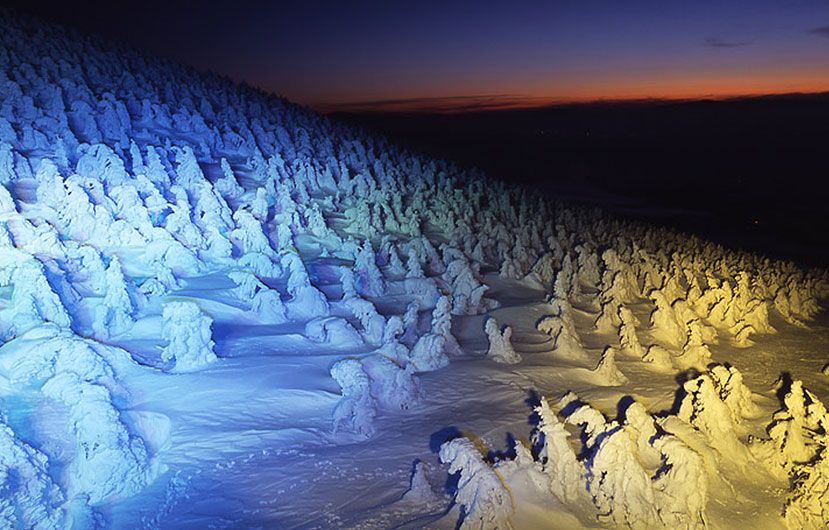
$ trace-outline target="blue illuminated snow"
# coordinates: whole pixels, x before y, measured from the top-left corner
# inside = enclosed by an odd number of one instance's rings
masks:
[[[43,528],[204,526],[207,518],[229,526],[349,524],[335,514],[328,520],[304,519],[309,511],[337,512],[336,491],[293,497],[294,509],[270,500],[321,477],[335,477],[339,486],[352,478],[332,464],[373,448],[388,469],[404,461],[392,479],[406,483],[412,458],[428,440],[399,441],[421,416],[462,410],[430,399],[423,380],[461,359],[479,359],[489,385],[493,360],[515,367],[539,352],[517,353],[529,343],[519,333],[543,342],[546,357],[583,372],[579,377],[601,387],[624,382],[612,349],[597,371],[579,337],[587,321],[600,333],[620,332],[624,355],[634,351],[648,369],[704,368],[717,334],[748,346],[750,337],[773,332],[768,313],[800,327],[818,312],[818,298],[827,293],[826,275],[615,219],[592,210],[565,207],[442,161],[425,158],[252,88],[0,10],[0,528]],[[468,439],[455,437],[433,449],[462,482],[452,498],[432,490],[423,465],[415,466],[416,501],[401,521],[426,515],[468,518],[465,523],[498,524],[510,515],[503,473],[541,476],[541,464],[516,442],[517,457],[493,471]],[[642,323],[624,307],[651,298],[656,306],[650,325],[659,340],[645,351],[636,334]],[[502,325],[488,314],[503,306],[508,323],[518,299],[534,322],[522,328]],[[464,398],[465,377],[456,374],[431,385],[455,399]],[[694,461],[685,445],[671,438],[662,454],[679,462]],[[560,428],[555,450],[580,465]],[[520,415],[511,402],[476,402],[476,414],[493,405]],[[508,371],[509,383],[524,396],[528,379]],[[662,478],[665,490],[682,496],[681,478]],[[809,498],[798,496],[794,505],[808,518]],[[331,460],[320,460],[312,449],[326,447]],[[684,524],[689,516],[674,506],[672,516]],[[545,428],[559,425],[548,406]],[[598,507],[621,511],[612,498]],[[578,483],[543,491],[578,490]],[[619,460],[634,466],[633,452]],[[627,492],[602,491],[607,498]]]

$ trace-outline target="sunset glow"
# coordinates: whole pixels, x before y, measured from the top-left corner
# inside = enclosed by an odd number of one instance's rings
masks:
[[[350,110],[419,110],[462,111],[603,99],[700,98],[829,90],[829,4],[824,1],[783,2],[771,0],[742,1],[656,2],[528,2],[498,5],[476,2],[378,3],[364,0],[334,4],[311,2],[274,6],[248,1],[223,3],[208,11],[194,10],[188,2],[149,0],[144,8],[137,10],[108,5],[90,17],[91,8],[57,4],[48,15],[206,70],[215,71],[323,111]]]

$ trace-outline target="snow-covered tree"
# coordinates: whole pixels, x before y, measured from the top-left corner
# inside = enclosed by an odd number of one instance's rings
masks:
[[[746,448],[739,440],[732,417],[732,413],[720,397],[715,380],[709,374],[702,374],[688,381],[683,384],[685,395],[680,405],[677,416],[701,432],[711,446],[715,449],[725,458],[739,464],[746,462],[749,456]]]
[[[161,356],[162,361],[173,363],[172,370],[178,372],[185,372],[199,370],[214,362],[217,358],[213,350],[214,344],[212,337],[212,319],[201,311],[198,305],[192,302],[178,301],[164,304],[163,316],[162,338],[167,341],[167,345],[163,348]]]
[[[533,435],[534,442],[539,450],[538,456],[549,479],[549,487],[552,493],[563,503],[570,503],[575,502],[587,491],[582,485],[583,466],[578,462],[576,454],[569,441],[571,436],[543,396],[535,410],[539,417],[539,422]]]
[[[71,323],[69,315],[61,300],[53,289],[46,277],[43,265],[26,253],[15,249],[7,249],[0,253],[0,286],[12,286],[11,297],[8,304],[0,312],[0,339],[20,334],[43,322],[51,322],[63,328],[69,328]]]
[[[104,278],[104,296],[100,304],[96,309],[93,325],[93,329],[96,336],[105,339],[128,331],[134,323],[133,314],[135,310],[121,266],[120,261],[117,256],[113,256],[106,270]]]
[[[667,345],[680,348],[686,343],[686,332],[684,327],[678,320],[674,311],[665,294],[660,291],[656,290],[651,293],[651,299],[655,305],[655,309],[651,316],[651,321],[652,333],[654,337],[662,341]]]
[[[377,311],[373,303],[358,296],[352,296],[343,302],[344,305],[360,323],[362,335],[366,343],[376,346],[382,345],[382,342],[386,321]]]
[[[537,330],[548,335],[553,339],[553,351],[564,358],[583,361],[588,358],[581,341],[572,316],[572,307],[565,301],[553,298],[549,306],[554,313],[541,318],[536,325]]]
[[[621,324],[619,330],[619,336],[622,352],[627,355],[639,358],[644,357],[645,350],[639,341],[636,330],[636,319],[632,312],[624,306],[620,306],[619,311],[619,317]]]
[[[498,363],[509,364],[515,364],[521,361],[521,357],[514,349],[511,343],[512,328],[508,326],[504,326],[503,331],[494,317],[489,317],[486,321],[484,329],[489,343],[487,357]]]
[[[131,434],[120,418],[109,391],[104,385],[83,380],[79,374],[69,371],[64,371],[49,379],[41,388],[44,395],[66,406],[69,410],[67,421],[75,446],[75,456],[69,465],[68,472],[67,496],[71,498],[78,496],[88,498],[88,502],[96,504],[108,501],[120,496],[133,494],[143,488],[153,477],[156,471],[150,464],[143,440]]]
[[[445,366],[449,361],[448,354],[455,354],[460,353],[460,347],[451,331],[451,301],[445,296],[440,298],[432,313],[431,328],[430,332],[420,337],[414,345],[411,351],[411,361],[419,371],[427,371],[436,370]]]
[[[665,526],[674,528],[702,529],[707,527],[705,512],[708,499],[708,479],[705,465],[701,456],[678,438],[671,435],[663,435],[654,438],[653,447],[661,453],[663,460],[662,471],[654,482],[655,503],[661,520]]]
[[[627,429],[614,423],[608,425],[593,448],[591,456],[586,465],[588,487],[599,514],[599,518],[618,526],[624,525],[633,528],[652,528],[660,525],[650,476],[637,457],[635,446]]]
[[[795,379],[790,385],[783,399],[783,408],[775,413],[771,424],[767,427],[768,439],[754,440],[750,447],[751,451],[777,476],[785,478],[790,475],[795,466],[807,464],[814,461],[825,449],[827,442],[825,435],[829,426],[829,417],[821,401],[813,394],[804,388],[801,381]]]
[[[649,346],[642,360],[650,366],[653,370],[663,372],[669,372],[673,371],[673,357],[669,351],[662,346],[654,344],[654,345]]]
[[[607,346],[604,350],[598,364],[593,372],[595,375],[595,381],[599,384],[605,386],[619,386],[627,383],[628,379],[617,367],[615,360],[618,349],[612,346]]]
[[[65,513],[60,508],[64,501],[64,495],[48,473],[49,461],[45,454],[21,440],[5,422],[5,418],[0,418],[0,526],[7,528],[21,528],[44,529],[62,527],[67,524]]]
[[[353,346],[362,344],[362,338],[356,329],[344,319],[339,317],[319,317],[309,321],[305,327],[304,335],[311,341],[316,343],[333,344],[341,347],[346,346]]]
[[[334,433],[343,430],[369,437],[374,433],[373,419],[376,414],[375,404],[370,392],[370,380],[358,359],[344,359],[335,363],[330,370],[331,375],[341,387],[343,397],[334,410],[333,427]]]
[[[354,266],[355,272],[356,285],[359,292],[367,296],[376,297],[382,296],[385,291],[385,287],[382,274],[375,261],[375,253],[371,246],[370,242],[366,241],[357,255]]]
[[[402,364],[381,354],[370,356],[363,360],[363,369],[369,375],[371,383],[371,394],[378,405],[393,410],[406,410],[419,401],[422,395],[421,387],[413,364],[409,363]]]
[[[293,252],[287,252],[281,257],[282,268],[288,272],[287,290],[291,298],[287,305],[289,316],[299,319],[329,315],[330,307],[324,294],[318,289],[312,285],[308,272],[299,255]]]
[[[227,162],[226,158],[222,158],[220,163],[222,171],[222,177],[217,180],[214,186],[217,192],[227,199],[237,199],[244,193],[244,189],[239,185],[229,163]]]
[[[500,528],[511,528],[508,519],[513,510],[511,493],[496,472],[485,463],[479,451],[469,439],[461,437],[445,442],[440,449],[440,458],[442,462],[449,464],[449,474],[460,473],[460,477],[455,495],[455,503],[458,508],[463,507],[462,517],[459,517],[459,528],[466,529],[493,530]]]

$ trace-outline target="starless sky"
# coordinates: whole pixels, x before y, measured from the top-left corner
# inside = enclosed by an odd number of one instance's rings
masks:
[[[3,3],[54,21],[117,39],[151,52],[225,75],[321,110],[408,109],[466,110],[602,99],[715,97],[829,90],[829,0],[713,0],[649,1],[636,0],[526,1],[373,1],[359,0],[282,2],[149,0],[116,2],[48,2],[27,0]]]

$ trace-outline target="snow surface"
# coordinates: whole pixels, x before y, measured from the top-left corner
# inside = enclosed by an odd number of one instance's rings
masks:
[[[641,528],[825,528],[829,523],[828,382],[829,321],[821,306],[829,294],[828,273],[725,248],[692,237],[555,202],[409,152],[256,90],[0,10],[0,528],[592,528],[606,526]]]

